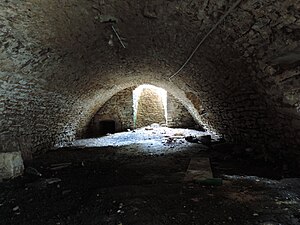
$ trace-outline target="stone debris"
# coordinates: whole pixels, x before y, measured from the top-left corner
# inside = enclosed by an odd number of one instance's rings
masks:
[[[170,144],[176,142],[176,139],[172,137],[167,137],[162,143]]]
[[[199,139],[199,140],[202,144],[209,145],[211,144],[211,139],[212,141],[211,136],[212,135],[204,135],[206,136],[201,136]]]
[[[62,181],[61,180],[60,178],[48,178],[50,179],[46,179],[45,182],[50,185],[51,184],[57,183]]]
[[[72,190],[64,190],[63,192],[62,190],[62,195],[64,195],[68,194],[72,192]]]
[[[204,135],[202,136],[188,136],[184,137],[187,142],[196,143],[203,144],[207,146],[210,146],[212,142],[212,140],[211,135]]]
[[[59,170],[70,166],[71,165],[73,164],[71,163],[60,163],[58,164],[53,164],[49,167],[52,167],[49,169],[54,170]]]
[[[114,46],[113,35],[110,35],[108,43],[109,46],[113,47]]]
[[[115,16],[109,15],[98,15],[94,17],[95,19],[96,20],[102,23],[117,23],[118,21],[118,20]]]
[[[193,136],[186,136],[185,139],[187,142],[195,143],[199,143],[200,141],[197,137]]]
[[[13,210],[14,212],[19,210],[20,209],[19,206],[17,206],[13,208]]]
[[[55,184],[61,182],[61,179],[59,178],[48,178],[46,179],[41,179],[37,181],[30,183],[29,183],[25,185],[27,189],[28,188],[38,189],[41,190],[47,188],[48,184],[49,185]],[[61,186],[58,184],[59,187],[58,188]]]
[[[79,217],[84,219],[93,218],[92,222],[87,220],[86,224],[117,224],[121,219],[124,224],[160,224],[155,221],[163,221],[167,224],[174,224],[176,220],[180,224],[207,224],[211,223],[228,225],[235,224],[263,224],[263,222],[272,221],[276,224],[282,224],[298,225],[299,205],[297,201],[299,190],[299,179],[272,180],[260,177],[238,176],[227,176],[225,181],[231,182],[218,186],[213,182],[222,180],[215,178],[195,179],[191,182],[184,182],[187,165],[189,171],[206,171],[209,161],[207,155],[211,155],[212,169],[217,174],[228,172],[215,167],[215,152],[199,152],[200,145],[185,142],[186,146],[194,146],[196,151],[187,147],[185,152],[180,144],[174,148],[182,151],[166,154],[162,157],[153,156],[144,152],[127,154],[130,148],[139,149],[138,145],[115,147],[76,149],[74,146],[73,150],[64,148],[40,156],[34,163],[37,168],[42,168],[49,179],[39,179],[38,182],[27,184],[31,179],[25,176],[17,180],[8,182],[7,185],[0,185],[0,202],[5,203],[0,210],[10,212],[0,216],[0,223],[8,224],[10,220],[13,224],[17,224],[20,219],[27,225],[34,221],[50,221],[56,223],[53,219],[54,213],[61,224],[80,224]],[[50,170],[52,163],[61,164],[71,161],[75,166],[67,170]],[[30,207],[34,208],[49,208],[50,211],[40,210],[37,216],[35,211],[24,210]],[[234,174],[244,173],[243,169],[234,166]],[[66,210],[66,205],[74,206],[78,209],[74,215],[72,208]],[[250,161],[250,165],[255,165],[256,161],[248,159],[241,163]],[[219,164],[224,166],[228,163],[218,159]],[[85,167],[79,166],[83,159],[86,163]],[[12,209],[17,206],[21,209],[14,212]],[[199,163],[199,158],[203,158],[204,163]],[[245,171],[252,173],[252,167]],[[272,171],[272,166],[266,169]],[[62,183],[65,177],[67,182]],[[21,188],[25,184],[26,189]],[[259,216],[254,216],[255,212]],[[259,163],[255,166],[260,167]]]
[[[25,170],[25,174],[30,175],[41,177],[42,175],[38,170],[32,167],[27,167]]]
[[[152,127],[145,127],[144,129],[148,131],[151,130],[155,129]]]

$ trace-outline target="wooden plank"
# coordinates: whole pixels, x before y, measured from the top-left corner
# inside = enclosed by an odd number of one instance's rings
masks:
[[[186,182],[193,181],[200,181],[213,178],[213,176],[210,164],[209,158],[192,158],[188,167],[184,181],[188,181]]]

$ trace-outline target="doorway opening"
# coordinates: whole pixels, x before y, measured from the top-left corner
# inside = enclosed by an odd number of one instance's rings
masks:
[[[149,84],[145,84],[137,87],[133,92],[133,118],[134,128],[142,127],[150,125],[154,123],[162,124],[167,125],[167,120],[168,116],[167,109],[167,91],[161,88]]]
[[[99,127],[100,133],[101,135],[105,135],[109,133],[112,134],[116,132],[116,124],[114,120],[102,120],[104,121],[99,121]]]

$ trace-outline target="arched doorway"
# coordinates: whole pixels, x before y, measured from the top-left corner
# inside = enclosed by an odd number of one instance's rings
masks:
[[[154,123],[163,124],[167,125],[167,91],[161,88],[148,84],[144,84],[136,88],[133,92],[133,105],[134,113],[133,117],[134,123],[134,127],[136,128],[150,125]]]

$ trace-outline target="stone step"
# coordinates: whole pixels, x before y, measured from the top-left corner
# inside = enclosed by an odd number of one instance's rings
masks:
[[[200,181],[213,178],[212,170],[211,169],[210,162],[209,158],[206,158],[202,157],[200,158],[192,158],[188,167],[184,181],[188,182],[193,181]]]

